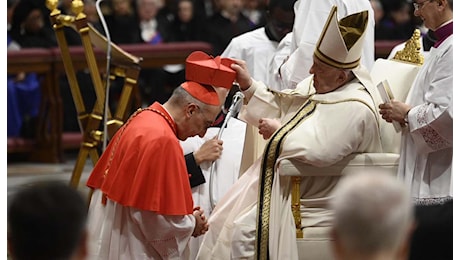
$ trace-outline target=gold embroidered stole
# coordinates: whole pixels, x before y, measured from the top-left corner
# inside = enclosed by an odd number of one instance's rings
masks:
[[[262,160],[259,182],[258,215],[256,229],[255,252],[254,259],[269,259],[269,222],[272,187],[275,170],[275,164],[281,150],[281,146],[287,134],[298,126],[307,118],[311,116],[315,109],[317,102],[309,99],[299,110],[294,117],[276,131],[267,143]]]

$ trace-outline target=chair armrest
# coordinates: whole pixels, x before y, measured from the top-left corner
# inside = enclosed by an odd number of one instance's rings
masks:
[[[327,167],[318,167],[307,164],[294,159],[285,159],[281,160],[279,166],[281,176],[297,176],[301,177],[312,176],[338,176],[355,173],[362,172],[382,171],[391,174],[396,175],[399,162],[399,154],[391,153],[362,153],[358,154],[351,154],[335,164]]]

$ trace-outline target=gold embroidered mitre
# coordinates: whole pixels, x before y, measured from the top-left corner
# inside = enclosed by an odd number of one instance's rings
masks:
[[[333,6],[331,10],[328,18],[315,48],[314,55],[323,62],[334,67],[344,69],[351,69],[357,67],[359,64],[361,56],[364,37],[368,21],[368,10],[346,16],[339,21],[337,18],[337,6]]]

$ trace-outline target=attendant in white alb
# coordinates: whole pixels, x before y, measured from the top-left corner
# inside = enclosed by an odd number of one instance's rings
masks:
[[[452,171],[453,141],[453,0],[430,0],[426,1],[414,1],[415,15],[421,17],[426,27],[434,31],[438,40],[431,49],[429,55],[419,72],[404,102],[396,100],[379,105],[382,118],[389,122],[396,121],[407,125],[402,134],[401,145],[401,155],[398,174],[399,178],[403,179],[411,190],[411,194],[417,206],[416,211],[416,217],[418,225],[412,240],[411,259],[452,259],[453,227],[453,202]]]

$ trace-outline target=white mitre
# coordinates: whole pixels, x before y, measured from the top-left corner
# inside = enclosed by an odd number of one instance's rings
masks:
[[[340,20],[337,19],[337,6],[332,6],[329,16],[324,26],[320,37],[316,45],[314,56],[326,64],[339,69],[350,69],[368,91],[374,101],[374,110],[378,112],[378,105],[382,102],[377,93],[376,88],[366,68],[360,65],[360,60],[367,26],[369,17],[367,10],[349,15],[344,17]]]
[[[344,69],[353,69],[359,65],[361,56],[365,33],[368,21],[368,10],[346,16],[339,21],[337,19],[337,6],[333,6],[316,46],[314,53],[315,56],[323,62],[334,67]]]

